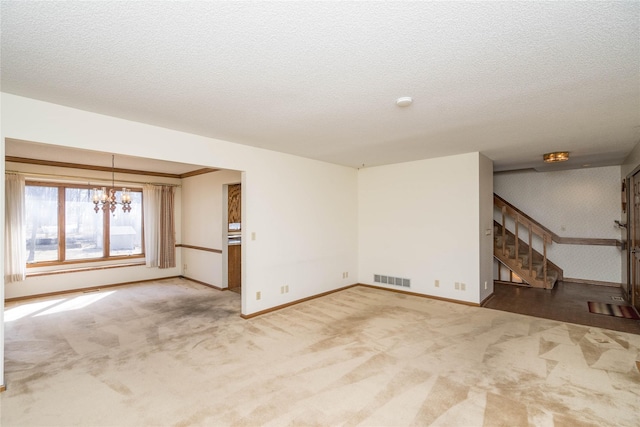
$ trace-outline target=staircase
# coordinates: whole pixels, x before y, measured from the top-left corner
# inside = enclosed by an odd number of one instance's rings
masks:
[[[502,214],[502,223],[494,220],[494,257],[500,262],[514,272],[525,283],[533,287],[547,289],[553,289],[556,283],[563,278],[563,270],[547,259],[546,254],[547,245],[552,243],[552,233],[547,229],[498,196],[494,194],[494,207],[500,209]],[[533,248],[533,241],[534,237],[542,241],[542,254]],[[510,222],[516,233],[509,230],[505,225]],[[519,237],[524,236],[526,241]]]

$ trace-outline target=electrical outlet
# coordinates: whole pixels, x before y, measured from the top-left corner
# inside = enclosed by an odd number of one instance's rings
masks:
[[[285,285],[285,293],[288,293],[289,291],[289,286],[287,285]]]
[[[460,284],[459,282],[455,282],[455,286],[454,284],[455,290],[459,290],[460,288]]]
[[[347,272],[345,272],[345,278],[348,278],[349,277],[349,273]]]
[[[467,290],[466,289],[466,284],[464,283],[460,283],[460,289],[463,291]]]
[[[281,286],[280,291],[281,294],[285,293],[284,292],[284,286]]]
[[[252,232],[251,235],[251,240],[254,241],[256,240],[256,232]]]
[[[435,280],[434,285],[436,288],[440,287],[440,282],[439,280]]]
[[[488,285],[486,280],[484,283],[484,290],[487,290],[488,289]]]
[[[187,266],[186,262],[183,266],[183,271],[186,271],[187,270]]]
[[[256,293],[256,300],[260,300],[261,298],[261,292],[259,291],[257,292]]]

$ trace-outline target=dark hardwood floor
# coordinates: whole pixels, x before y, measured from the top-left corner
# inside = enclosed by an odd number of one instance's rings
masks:
[[[586,302],[591,301],[622,305],[628,305],[623,301],[616,301],[611,298],[623,296],[621,288],[563,282],[559,282],[553,290],[547,290],[501,283],[494,283],[494,295],[483,306],[487,308],[523,314],[538,317],[603,328],[636,334],[640,334],[640,320],[628,319],[598,314],[590,313]]]

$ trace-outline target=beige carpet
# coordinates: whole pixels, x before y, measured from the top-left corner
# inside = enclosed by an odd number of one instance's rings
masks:
[[[248,426],[333,425],[395,426],[410,425],[465,426],[553,426],[604,425],[635,426],[640,424],[639,336],[409,296],[362,287],[356,287],[250,320],[240,319],[240,295],[230,292],[220,292],[180,279],[106,289],[99,293],[75,294],[6,305],[6,392],[1,394],[1,426],[191,426],[244,425]]]

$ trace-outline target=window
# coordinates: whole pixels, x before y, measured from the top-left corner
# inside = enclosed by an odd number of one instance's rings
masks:
[[[27,182],[25,188],[27,265],[28,265],[101,260],[135,256],[143,256],[142,191],[138,189],[131,189],[131,211],[127,213],[122,212],[120,205],[114,213],[93,210],[92,187],[72,184],[42,183]],[[121,193],[117,192],[116,197],[120,199]]]
[[[27,263],[58,260],[58,241],[59,237],[58,216],[58,187],[32,186],[25,186],[26,229],[27,257]]]

